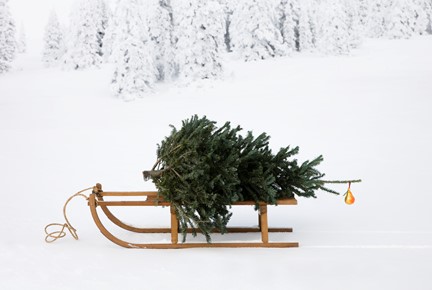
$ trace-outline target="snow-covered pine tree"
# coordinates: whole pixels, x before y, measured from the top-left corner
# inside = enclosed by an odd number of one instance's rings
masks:
[[[156,5],[151,8],[153,8],[148,15],[148,25],[151,39],[154,45],[154,53],[155,63],[157,70],[157,81],[171,80],[175,77],[176,73],[175,53],[173,47],[174,42],[173,35],[174,31],[173,12],[170,0],[158,0]]]
[[[115,40],[115,37],[114,32],[116,29],[115,19],[114,18],[115,12],[114,12],[112,17],[108,20],[107,27],[105,31],[105,35],[104,35],[102,51],[103,57],[103,62],[112,62],[112,52],[113,44]]]
[[[432,34],[432,1],[428,0],[424,0],[423,2],[422,0],[422,6],[426,14],[427,20],[427,25],[426,32],[430,34]]]
[[[225,49],[223,25],[224,18],[223,11],[218,2],[210,0],[184,0],[176,6],[175,17],[177,42],[176,43],[176,58],[178,66],[180,80],[187,82],[191,80],[208,79],[218,78],[222,73],[223,69],[221,57],[221,52]]]
[[[20,26],[17,42],[17,52],[20,53],[25,53],[27,49],[26,35],[24,26],[22,23]]]
[[[44,46],[43,51],[42,60],[47,67],[55,66],[59,64],[63,55],[65,51],[64,39],[63,32],[58,19],[56,12],[52,10],[47,24],[45,28],[44,41]]]
[[[369,5],[369,15],[367,33],[367,37],[378,38],[383,37],[385,33],[386,29],[386,21],[389,8],[390,0],[370,0]]]
[[[369,27],[370,15],[370,9],[371,3],[370,5],[370,0],[359,0],[357,1],[358,5],[358,12],[361,31],[362,36],[366,35],[368,31]]]
[[[284,45],[288,53],[299,50],[299,19],[300,15],[299,0],[281,0],[281,1],[277,9],[279,15],[280,23],[280,29],[283,40]]]
[[[152,90],[152,87],[156,80],[156,70],[153,57],[153,46],[151,42],[147,22],[143,17],[141,0],[118,0],[115,18],[117,19],[116,36],[113,48],[113,57],[115,65],[115,70],[112,82],[112,87],[116,96],[128,101],[140,97]]]
[[[83,69],[91,67],[99,67],[102,62],[100,38],[101,20],[101,16],[98,10],[98,0],[82,0],[74,7],[71,22],[71,28],[69,41],[67,45],[67,52],[64,59],[65,68],[78,69]]]
[[[313,23],[312,15],[312,11],[311,2],[307,0],[303,0],[299,2],[299,6],[298,39],[298,51],[306,51],[311,50],[314,46],[314,36],[312,32]]]
[[[224,25],[224,40],[226,48],[226,51],[231,52],[231,43],[230,28],[232,15],[233,13],[234,1],[230,0],[218,0],[218,1],[222,8],[224,12],[224,18],[225,16]]]
[[[429,19],[428,10],[431,8],[427,6],[432,4],[432,0],[413,0],[411,4],[412,21],[410,21],[410,24],[413,30],[413,34],[417,35],[419,34],[422,35],[428,32],[427,31],[429,23]]]
[[[114,62],[113,49],[114,44],[116,40],[117,35],[116,35],[118,24],[118,23],[122,21],[118,19],[119,13],[117,12],[118,8],[118,5],[116,5],[113,13],[110,12],[109,18],[108,16],[106,26],[105,33],[103,39],[102,53],[104,62]]]
[[[287,52],[286,45],[284,45],[282,35],[278,23],[279,19],[278,15],[277,6],[278,2],[266,0],[239,0],[233,12],[230,30],[232,50],[240,55],[246,61],[262,59],[273,57],[286,55]]]
[[[110,8],[107,4],[105,0],[95,0],[94,12],[96,16],[97,36],[97,38],[99,46],[98,54],[103,57],[103,51],[104,39],[106,32],[109,20],[112,17]]]
[[[15,35],[16,31],[15,24],[10,13],[8,4],[8,0],[0,0],[0,74],[8,71],[15,56],[16,50],[16,44]]]
[[[330,0],[332,15],[333,18],[331,24],[330,31],[333,31],[333,37],[330,37],[330,39],[333,39],[332,45],[334,46],[332,50],[334,54],[347,54],[350,49],[350,33],[348,24],[349,20],[348,21],[348,16],[344,7],[343,0]]]
[[[343,2],[346,15],[347,15],[348,37],[349,46],[352,48],[357,48],[361,44],[363,37],[362,18],[363,17],[361,13],[363,13],[361,5],[361,1],[355,0],[345,0]]]
[[[411,0],[393,0],[393,1],[386,19],[386,36],[392,39],[406,38],[410,38],[414,33],[412,28],[410,24],[414,21],[413,16],[412,5]]]
[[[342,3],[343,0],[329,0],[321,2],[317,14],[319,16],[317,20],[317,48],[322,52],[326,54],[338,55],[339,54],[346,54],[350,51],[350,46],[348,22],[348,18]]]

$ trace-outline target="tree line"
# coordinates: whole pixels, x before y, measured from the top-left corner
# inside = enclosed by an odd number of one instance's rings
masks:
[[[144,0],[118,0],[112,8],[104,0],[79,0],[73,7],[68,27],[61,25],[55,12],[51,13],[45,31],[42,61],[47,67],[58,66],[68,69],[85,69],[91,67],[99,67],[106,62],[114,64],[112,87],[115,94],[127,100],[150,92],[158,82],[187,81],[218,78],[222,75],[224,66],[222,55],[228,52],[245,61],[252,61],[285,56],[300,52],[314,52],[333,55],[346,54],[361,44],[364,38],[408,38],[418,35],[431,33],[432,0]],[[7,0],[0,0],[0,72],[7,71],[16,49],[15,32],[7,7]]]

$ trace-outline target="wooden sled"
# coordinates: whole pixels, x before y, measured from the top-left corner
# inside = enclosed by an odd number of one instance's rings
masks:
[[[104,192],[101,185],[97,183],[89,197],[89,206],[94,220],[101,233],[111,241],[123,247],[130,248],[164,249],[191,248],[230,247],[228,248],[247,247],[283,248],[290,247],[297,247],[300,245],[296,242],[269,242],[269,232],[292,232],[292,228],[268,228],[267,203],[260,203],[258,212],[259,226],[254,228],[240,227],[227,227],[228,233],[236,233],[261,232],[261,242],[227,242],[205,243],[178,243],[178,237],[179,223],[174,208],[169,202],[158,199],[158,193],[153,191],[147,192]],[[108,208],[112,206],[163,206],[170,207],[171,224],[171,228],[139,228],[128,225],[118,219]],[[108,231],[99,217],[98,206],[110,221],[121,228],[132,232],[141,233],[171,233],[171,243],[129,243],[118,238]],[[107,197],[146,197],[146,200],[124,201],[109,201],[104,199]],[[295,198],[278,200],[278,205],[296,205],[297,201]],[[250,201],[235,202],[233,205],[238,206],[245,205],[250,206],[254,206],[256,202]]]

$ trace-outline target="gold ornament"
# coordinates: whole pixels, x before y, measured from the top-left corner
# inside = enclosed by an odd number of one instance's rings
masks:
[[[350,189],[350,184],[352,183],[349,183],[349,186],[347,192],[344,194],[345,198],[345,203],[349,205],[351,205],[355,202],[355,198],[352,193]]]

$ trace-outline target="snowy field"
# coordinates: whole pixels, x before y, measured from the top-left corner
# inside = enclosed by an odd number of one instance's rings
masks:
[[[370,40],[349,56],[323,57],[303,55],[252,63],[228,61],[226,80],[183,87],[158,87],[157,92],[135,102],[124,102],[112,97],[108,84],[111,77],[110,67],[81,72],[42,68],[37,56],[25,55],[15,62],[13,72],[0,76],[0,169],[1,181],[0,224],[0,289],[315,289],[401,289],[432,290],[432,191],[430,186],[432,157],[432,36],[405,40]],[[323,153],[325,160],[319,168],[330,179],[362,178],[364,182],[351,185],[357,202],[351,206],[344,205],[342,197],[322,192],[316,200],[300,199],[296,207],[270,207],[269,226],[293,226],[292,234],[270,234],[270,239],[277,241],[298,241],[301,247],[290,249],[221,249],[133,250],[121,248],[104,238],[94,224],[84,199],[76,199],[69,204],[68,215],[81,238],[77,242],[69,236],[52,244],[44,243],[44,225],[53,222],[63,222],[62,207],[68,197],[79,190],[101,182],[105,190],[154,190],[153,184],[142,180],[141,171],[152,167],[156,157],[156,146],[170,131],[169,124],[178,125],[193,114],[205,115],[221,123],[228,120],[258,134],[264,131],[272,135],[271,144],[274,149],[290,144],[300,146],[299,160],[311,159]],[[149,209],[144,212],[132,209],[118,214],[136,225],[161,226],[169,225],[168,209]],[[253,208],[235,208],[231,225],[253,226],[257,222]],[[150,235],[137,238],[126,233],[118,233],[125,239],[144,242],[169,240],[169,235]],[[214,240],[259,240],[259,235],[214,236]],[[335,186],[342,193],[346,186]]]

